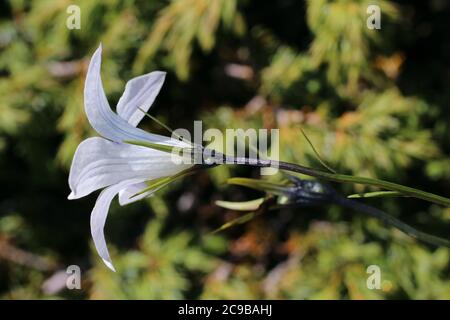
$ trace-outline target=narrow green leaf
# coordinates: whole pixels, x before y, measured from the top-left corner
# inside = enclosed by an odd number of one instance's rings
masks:
[[[287,186],[285,184],[270,182],[262,180],[246,178],[231,178],[227,180],[227,184],[231,184],[243,186],[254,189],[278,195],[285,195]]]
[[[155,122],[172,134],[175,132],[168,126],[160,121],[155,117],[154,117],[148,113],[143,109],[140,107],[138,107],[139,110],[144,113],[144,115],[148,117]]]
[[[336,173],[336,171],[327,165],[318,152],[302,128],[300,128],[300,130],[302,134],[308,143],[315,154],[317,159],[322,165],[324,167],[329,171],[332,173]]]
[[[404,195],[400,192],[394,191],[375,191],[377,192],[372,192],[357,194],[352,194],[347,196],[347,198],[353,199],[360,198],[364,198],[383,197],[394,197],[398,196],[402,197],[406,197],[406,195]]]
[[[249,221],[255,217],[256,215],[257,217],[257,212],[251,212],[244,215],[224,224],[220,227],[212,232],[214,234],[229,228],[233,226],[245,223]]]
[[[225,201],[219,200],[215,201],[215,204],[220,207],[227,209],[239,211],[250,211],[257,210],[263,202],[264,202],[265,198],[259,198],[257,199],[248,201],[240,202],[235,202]]]
[[[183,148],[172,146],[162,144],[158,143],[154,143],[146,141],[125,140],[124,142],[130,144],[150,148],[169,153],[175,152],[175,151],[179,153]]]
[[[133,198],[149,191],[155,191],[163,187],[180,178],[191,174],[195,171],[193,168],[190,168],[171,176],[163,177],[151,180],[147,182],[148,186],[148,187],[144,189],[129,198]]]

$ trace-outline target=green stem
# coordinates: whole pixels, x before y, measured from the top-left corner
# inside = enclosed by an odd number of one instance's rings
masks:
[[[445,197],[417,189],[383,180],[370,178],[331,173],[320,171],[311,172],[310,168],[307,173],[296,165],[292,166],[292,164],[285,165],[284,163],[280,163],[280,169],[290,170],[294,172],[302,173],[308,174],[317,178],[321,178],[329,181],[349,183],[360,184],[375,186],[392,191],[396,191],[408,196],[417,198],[435,203],[446,206],[450,206],[450,199]]]
[[[424,200],[445,206],[450,207],[450,198],[445,197],[417,189],[383,180],[371,178],[332,173],[295,164],[279,161],[263,159],[254,159],[239,157],[228,156],[214,150],[210,150],[213,161],[207,163],[214,163],[218,158],[221,163],[230,164],[237,164],[260,167],[271,167],[302,174],[325,180],[343,183],[347,183],[360,184],[379,187],[388,190],[398,192],[406,196],[418,198]],[[155,143],[132,141],[125,141],[128,143],[156,149],[166,152],[171,152],[175,149],[183,149],[178,147],[168,146]],[[204,166],[211,167],[217,165],[217,161],[216,164]],[[204,147],[200,147],[200,151],[204,151]],[[197,150],[192,149],[194,153]]]
[[[417,198],[445,206],[450,206],[450,198],[448,198],[424,191],[406,186],[378,179],[340,174],[326,172],[322,170],[315,169],[295,164],[280,161],[257,159],[237,158],[225,156],[227,163],[233,163],[263,167],[272,167],[284,170],[298,173],[329,181],[344,183],[362,184],[379,187],[387,190],[400,192],[404,195]]]

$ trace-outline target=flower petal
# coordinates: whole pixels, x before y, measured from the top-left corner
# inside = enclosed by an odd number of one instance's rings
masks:
[[[103,190],[98,197],[95,205],[92,211],[91,216],[90,224],[92,237],[97,251],[100,256],[105,264],[113,271],[116,271],[112,263],[107,247],[104,235],[104,228],[107,216],[111,202],[118,192],[129,185],[141,182],[143,182],[138,180],[128,180],[109,187]]]
[[[173,182],[178,177],[173,176],[171,177],[161,177],[164,181],[155,182],[155,180],[151,181],[147,181],[146,183],[140,183],[133,185],[129,186],[126,188],[120,191],[119,196],[119,203],[123,206],[134,202],[150,196],[162,188]],[[151,187],[151,189],[145,192],[141,193],[143,191]]]
[[[149,148],[128,144],[112,142],[100,137],[95,137],[84,140],[78,147],[74,156],[69,176],[69,185],[72,192],[68,199],[76,199],[85,196],[98,189],[106,187],[120,182],[126,180],[138,178],[145,180],[150,180],[175,174],[192,166],[188,164],[175,164],[172,160],[172,154]]]
[[[127,82],[124,92],[117,105],[117,114],[133,126],[137,126],[146,113],[142,112],[139,108],[147,112],[158,94],[164,82],[166,72],[157,71],[134,78]]]
[[[93,55],[89,65],[85,83],[84,95],[85,109],[88,119],[91,125],[99,134],[108,139],[118,142],[129,140],[136,141],[147,141],[177,146],[181,145],[178,140],[163,136],[149,133],[133,126],[125,120],[120,117],[112,111],[108,103],[102,84],[100,72],[101,62],[101,55],[102,47],[100,45]]]
[[[137,201],[143,199],[152,194],[153,194],[153,190],[142,194],[136,195],[138,193],[149,186],[146,183],[142,182],[143,183],[139,183],[131,185],[124,189],[119,192],[119,202],[121,206],[123,206]],[[132,196],[137,195],[134,197]]]

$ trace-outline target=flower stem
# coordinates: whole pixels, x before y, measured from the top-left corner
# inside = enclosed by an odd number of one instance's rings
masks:
[[[404,195],[417,198],[445,206],[450,206],[450,198],[445,197],[417,189],[402,185],[383,180],[365,177],[361,177],[334,173],[327,172],[319,169],[310,168],[304,166],[281,161],[260,159],[238,158],[227,156],[225,156],[226,163],[233,163],[261,167],[271,167],[302,174],[329,181],[344,183],[362,184],[379,187],[387,190],[399,192]]]
[[[446,206],[450,206],[450,199],[445,197],[417,189],[402,185],[383,180],[371,178],[354,176],[341,174],[330,173],[294,164],[282,162],[279,162],[279,168],[282,169],[293,172],[301,173],[318,178],[330,181],[347,183],[362,184],[380,187],[387,190],[400,192],[405,195],[417,198],[435,203]]]
[[[335,202],[338,204],[348,208],[365,214],[374,218],[378,219],[383,222],[398,229],[408,235],[419,240],[433,245],[450,247],[450,241],[446,239],[429,234],[418,230],[413,227],[406,224],[394,217],[376,208],[367,205],[363,203],[345,198],[345,197],[340,196],[335,198]]]

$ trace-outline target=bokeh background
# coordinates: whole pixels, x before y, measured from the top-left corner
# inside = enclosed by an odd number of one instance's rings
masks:
[[[75,148],[84,138],[97,134],[90,128],[83,110],[83,88],[88,60],[100,42],[104,43],[102,75],[109,102],[114,108],[128,79],[155,70],[166,70],[169,74],[151,113],[173,128],[192,128],[194,120],[203,120],[206,128],[280,128],[280,159],[320,168],[320,164],[299,131],[303,128],[326,161],[339,172],[382,178],[450,197],[450,5],[448,1],[284,0],[273,1],[229,0],[123,0],[39,1],[11,0],[0,3],[0,299],[46,299],[50,298],[107,299],[450,299],[449,249],[426,246],[376,221],[336,207],[304,208],[269,212],[249,222],[217,234],[210,232],[240,214],[214,206],[214,200],[244,201],[260,197],[260,193],[226,185],[228,176],[258,177],[259,170],[225,165],[177,181],[148,199],[122,208],[114,200],[107,223],[106,236],[118,273],[113,273],[103,265],[92,246],[88,219],[97,194],[69,202],[68,171]],[[450,238],[450,209],[408,198],[385,198],[364,200],[429,233]],[[75,264],[82,268],[82,290],[68,290],[65,286],[67,266]],[[381,30],[369,30],[366,25],[368,5],[379,4],[382,13]],[[81,30],[70,30],[66,27],[67,7],[73,3],[81,8]],[[366,267],[375,264],[381,267],[381,290],[368,290]],[[334,186],[344,194],[371,190],[360,186]],[[166,132],[150,120],[144,120],[141,128],[162,134]]]

